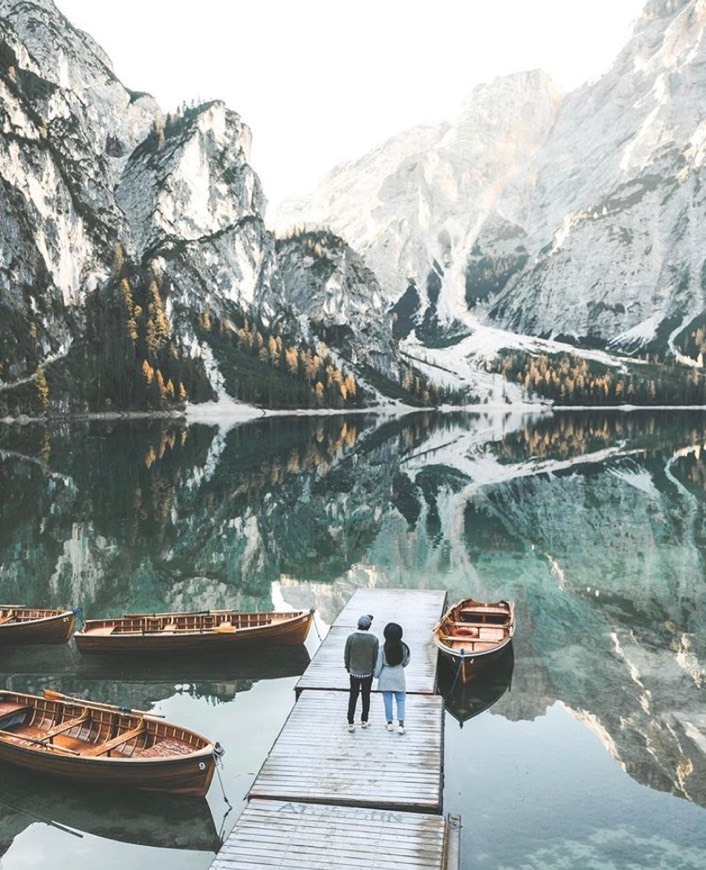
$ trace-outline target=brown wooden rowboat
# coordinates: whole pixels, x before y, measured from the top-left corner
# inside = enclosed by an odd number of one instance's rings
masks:
[[[32,608],[21,605],[0,605],[0,645],[41,644],[55,644],[66,643],[73,633],[75,625],[75,614],[71,610]]]
[[[433,639],[442,656],[458,674],[458,678],[463,682],[471,680],[481,665],[498,657],[512,639],[515,628],[514,603],[506,600],[486,604],[470,598],[459,601],[449,608],[433,630]]]
[[[132,614],[113,619],[86,620],[82,630],[75,634],[76,646],[82,654],[142,654],[224,652],[281,646],[296,646],[304,643],[313,620],[313,611],[259,612],[213,610],[202,612]]]
[[[44,697],[0,690],[0,760],[35,771],[87,784],[189,795],[204,797],[210,785],[220,747],[192,731],[151,717],[141,711],[126,711],[111,705],[71,698],[45,689]]]

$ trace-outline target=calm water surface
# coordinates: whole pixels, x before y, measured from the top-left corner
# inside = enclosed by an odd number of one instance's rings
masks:
[[[294,702],[293,688],[324,632],[355,589],[369,586],[447,589],[449,599],[513,597],[519,622],[513,650],[490,674],[462,689],[441,673],[447,699],[444,810],[463,815],[463,868],[706,868],[706,452],[706,416],[692,412],[539,416],[419,415],[393,421],[373,417],[275,418],[226,429],[169,422],[86,423],[59,428],[0,426],[0,602],[79,607],[86,618],[136,611],[219,608],[316,607],[318,629],[300,651],[276,654],[144,662],[82,659],[73,646],[0,651],[0,684],[37,693],[44,687],[161,713],[224,744],[224,763],[205,800],[107,794],[31,777],[0,765],[0,866],[5,870],[53,867],[188,870],[207,868]]]

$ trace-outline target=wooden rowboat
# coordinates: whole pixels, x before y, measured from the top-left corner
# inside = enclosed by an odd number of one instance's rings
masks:
[[[133,614],[113,619],[86,620],[82,630],[75,634],[76,646],[82,654],[123,654],[227,652],[258,648],[267,649],[278,646],[296,646],[304,643],[313,620],[313,611],[259,612],[214,610],[201,612]]]
[[[45,689],[43,697],[0,690],[0,760],[40,773],[58,776],[85,784],[198,796],[203,797],[209,788],[220,747],[192,731],[151,717],[148,713],[72,698]]]
[[[33,608],[14,605],[0,605],[0,645],[39,644],[57,644],[66,643],[73,633],[75,625],[75,613],[71,610]]]
[[[460,601],[449,608],[433,630],[434,641],[442,656],[452,667],[462,682],[466,682],[472,679],[479,666],[498,657],[502,651],[511,641],[515,628],[514,604],[506,599],[491,603],[484,603],[468,598]]]

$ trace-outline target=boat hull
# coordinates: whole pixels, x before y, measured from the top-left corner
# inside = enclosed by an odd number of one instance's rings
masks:
[[[137,630],[126,630],[124,620],[95,620],[87,621],[82,631],[74,635],[79,653],[90,655],[150,655],[190,653],[225,653],[276,647],[300,646],[305,642],[313,620],[313,613],[304,611],[285,619],[268,624],[238,627],[232,630],[222,630],[216,627],[189,630],[178,625],[175,631],[168,628],[172,623],[164,621],[169,617],[160,616],[160,622],[166,626]]]
[[[203,797],[208,790],[215,770],[215,746],[201,736],[175,725],[130,712],[123,712],[106,705],[62,701],[17,693],[0,692],[0,713],[3,719],[0,735],[0,761],[38,773],[88,785]],[[77,722],[68,729],[65,723]],[[122,735],[133,735],[125,741]]]
[[[62,644],[68,642],[74,632],[75,624],[75,615],[71,610],[65,611],[58,610],[52,611],[27,608],[6,608],[0,607],[0,614],[10,612],[14,615],[7,618],[13,621],[3,621],[6,617],[0,615],[0,645],[4,646],[13,645],[36,644]]]
[[[510,637],[493,651],[475,654],[458,654],[445,650],[440,650],[442,657],[455,674],[460,669],[458,679],[464,683],[473,680],[481,670],[497,661],[503,654],[507,647],[512,642]]]
[[[149,762],[137,759],[133,761],[77,759],[70,757],[43,755],[30,749],[0,743],[0,760],[37,773],[61,778],[88,785],[166,793],[202,797],[206,795],[215,770],[215,761],[211,751],[196,759],[173,761],[160,760]]]

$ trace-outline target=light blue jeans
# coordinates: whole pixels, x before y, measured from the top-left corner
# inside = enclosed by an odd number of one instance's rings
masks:
[[[397,717],[399,721],[404,721],[405,717],[405,701],[406,695],[405,691],[382,691],[386,721],[391,722],[393,718],[392,712],[393,704],[393,694],[396,701]]]

